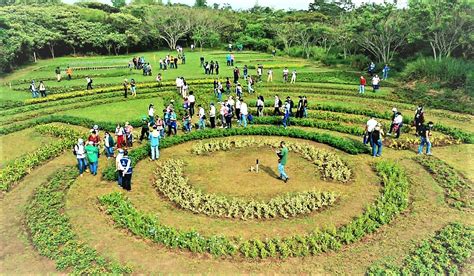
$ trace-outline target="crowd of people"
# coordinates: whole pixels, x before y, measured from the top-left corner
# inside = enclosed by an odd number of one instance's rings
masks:
[[[382,79],[376,73],[376,66],[374,62],[371,62],[368,67],[367,71],[371,78],[371,82],[372,88],[374,93],[379,91],[380,89],[380,84],[382,80],[386,80],[388,79],[388,73],[390,69],[387,63],[382,70],[383,75]],[[362,75],[361,74],[359,81],[359,94],[364,94],[365,92],[365,88],[367,84],[367,79]]]

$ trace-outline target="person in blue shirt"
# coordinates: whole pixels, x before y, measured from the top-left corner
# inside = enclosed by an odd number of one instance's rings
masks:
[[[383,80],[387,80],[388,78],[388,73],[390,69],[388,65],[389,64],[385,64],[384,68],[383,69]]]
[[[119,171],[121,171],[122,175],[122,188],[128,191],[131,191],[131,187],[132,169],[132,162],[128,155],[128,151],[124,150],[123,156],[119,161],[119,167],[120,167]]]
[[[153,126],[153,130],[149,135],[150,144],[151,152],[151,159],[153,160],[157,160],[159,157],[159,145],[161,137],[160,134],[157,129],[157,126]]]

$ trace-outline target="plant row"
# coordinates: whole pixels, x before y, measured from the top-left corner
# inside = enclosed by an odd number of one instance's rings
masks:
[[[320,149],[310,145],[296,142],[287,141],[286,146],[288,147],[289,151],[297,153],[315,165],[320,172],[321,176],[324,180],[334,180],[342,182],[348,182],[352,175],[352,171],[340,157],[333,153],[326,150]],[[227,139],[221,139],[206,141],[202,141],[193,145],[191,150],[193,154],[201,155],[207,153],[219,151],[227,151],[236,148],[245,148],[254,147],[261,148],[263,147],[278,148],[280,142],[268,139],[257,139],[248,137],[242,138],[231,137]]]
[[[359,240],[368,234],[375,232],[381,226],[387,224],[393,220],[395,216],[407,208],[409,184],[404,171],[399,165],[390,161],[383,161],[376,163],[375,168],[382,180],[383,188],[381,196],[360,215],[352,220],[349,224],[336,228],[321,230],[317,229],[313,232],[305,235],[297,235],[285,238],[274,238],[262,240],[258,239],[247,240],[237,239],[230,239],[226,237],[219,237],[214,247],[211,238],[206,238],[195,232],[187,238],[182,231],[161,225],[153,216],[137,211],[125,197],[117,193],[101,197],[100,202],[106,207],[107,211],[118,226],[127,229],[136,235],[173,248],[184,248],[196,252],[208,252],[217,256],[235,255],[238,251],[241,256],[248,258],[258,258],[277,257],[281,258],[292,257],[302,257],[340,249],[343,245],[352,243]],[[196,248],[202,240],[202,247]],[[211,250],[216,247],[220,250]],[[202,238],[196,240],[196,236]],[[171,237],[169,233],[174,233]]]
[[[460,275],[465,262],[471,258],[474,247],[474,228],[470,226],[466,226],[459,223],[450,223],[439,231],[434,237],[423,241],[415,248],[411,251],[407,257],[403,260],[403,264],[399,266],[387,263],[381,264],[375,264],[369,267],[367,271],[367,275]]]
[[[431,173],[436,181],[445,191],[445,199],[448,205],[457,208],[473,208],[473,191],[472,193],[473,184],[468,180],[462,176],[452,167],[443,161],[435,157],[431,156],[426,157],[424,156],[418,156],[413,159],[425,167],[425,169]]]
[[[259,127],[224,129],[209,129],[188,133],[189,134],[168,137],[162,140],[160,144],[160,148],[165,148],[190,141],[232,136],[241,135],[281,136],[304,139],[329,145],[350,154],[356,154],[367,153],[368,149],[362,142],[350,139],[338,137],[326,133],[308,132],[298,129],[287,129],[276,127]],[[129,153],[129,155],[132,160],[132,164],[135,164],[149,155],[150,147],[146,144],[136,148]],[[115,180],[117,178],[115,168],[115,166],[110,165],[104,169],[103,174],[104,179],[111,181]]]
[[[114,273],[119,274],[132,272],[130,268],[108,261],[97,253],[97,251],[79,240],[73,230],[68,218],[64,213],[65,205],[65,196],[68,190],[75,180],[78,174],[76,169],[70,167],[65,169],[58,171],[46,182],[37,189],[31,201],[26,208],[26,222],[32,243],[41,255],[45,256],[55,261],[57,269],[66,272],[71,269],[74,274],[95,274]]]
[[[337,196],[334,192],[318,192],[314,191],[295,193],[290,193],[272,198],[268,202],[255,200],[247,200],[236,198],[232,198],[203,192],[194,188],[183,175],[184,161],[171,159],[161,164],[155,172],[156,178],[154,183],[159,193],[181,208],[197,214],[203,214],[211,217],[228,218],[235,218],[244,220],[255,219],[269,219],[278,217],[287,218],[294,217],[304,214],[308,214],[325,207],[333,205],[336,202]]]
[[[35,128],[36,132],[43,134],[47,134],[61,138],[49,144],[43,145],[37,150],[15,159],[5,165],[0,171],[0,191],[6,191],[10,190],[13,184],[14,184],[25,176],[34,168],[44,163],[44,162],[61,154],[64,150],[73,146],[77,138],[81,136],[81,134],[69,128],[50,125],[42,125]]]

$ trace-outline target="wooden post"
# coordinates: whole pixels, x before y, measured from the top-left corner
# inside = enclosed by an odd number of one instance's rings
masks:
[[[260,172],[259,171],[259,161],[260,160],[256,159],[256,173]]]

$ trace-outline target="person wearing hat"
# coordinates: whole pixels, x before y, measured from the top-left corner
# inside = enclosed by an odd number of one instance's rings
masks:
[[[304,109],[304,105],[303,98],[300,94],[298,103],[297,107],[296,116],[294,117],[299,118],[303,118]]]
[[[120,148],[118,150],[118,154],[117,154],[115,162],[116,164],[116,169],[118,178],[117,178],[119,187],[120,186],[122,186],[122,183],[123,173],[120,167],[120,160],[123,158],[124,150]]]
[[[282,125],[286,128],[288,125],[289,127],[289,121],[291,113],[291,103],[289,98],[288,96],[286,102],[285,100],[284,110],[284,114],[282,120]]]
[[[93,141],[89,141],[87,147],[86,145],[85,149],[89,163],[90,170],[92,175],[97,175],[98,163],[98,155],[99,151],[98,147],[94,146],[94,142]]]
[[[90,129],[90,133],[92,133],[94,130],[98,136],[99,134],[99,127],[97,124],[95,125]]]
[[[122,188],[128,191],[131,191],[131,187],[132,169],[132,162],[128,155],[128,151],[126,150],[125,149],[122,157],[119,162],[119,166],[122,176]]]
[[[83,139],[79,138],[77,143],[74,147],[74,153],[76,156],[78,164],[78,168],[80,176],[82,177],[85,170],[86,170],[87,166],[86,154],[84,146],[84,142]]]
[[[188,100],[189,102],[190,115],[191,119],[195,113],[195,108],[194,110],[195,103],[195,99],[194,92],[192,91],[189,92]]]
[[[115,134],[117,138],[117,148],[119,148],[123,147],[124,143],[124,136],[125,132],[123,128],[120,124],[117,124],[116,131],[115,129]]]
[[[210,122],[210,126],[211,128],[215,128],[216,127],[216,123],[215,119],[216,115],[216,109],[213,102],[211,102],[210,105],[209,114]]]
[[[160,134],[157,129],[157,126],[153,126],[153,130],[149,135],[148,137],[150,141],[151,155],[151,160],[155,160],[159,158],[159,143],[161,138]]]

